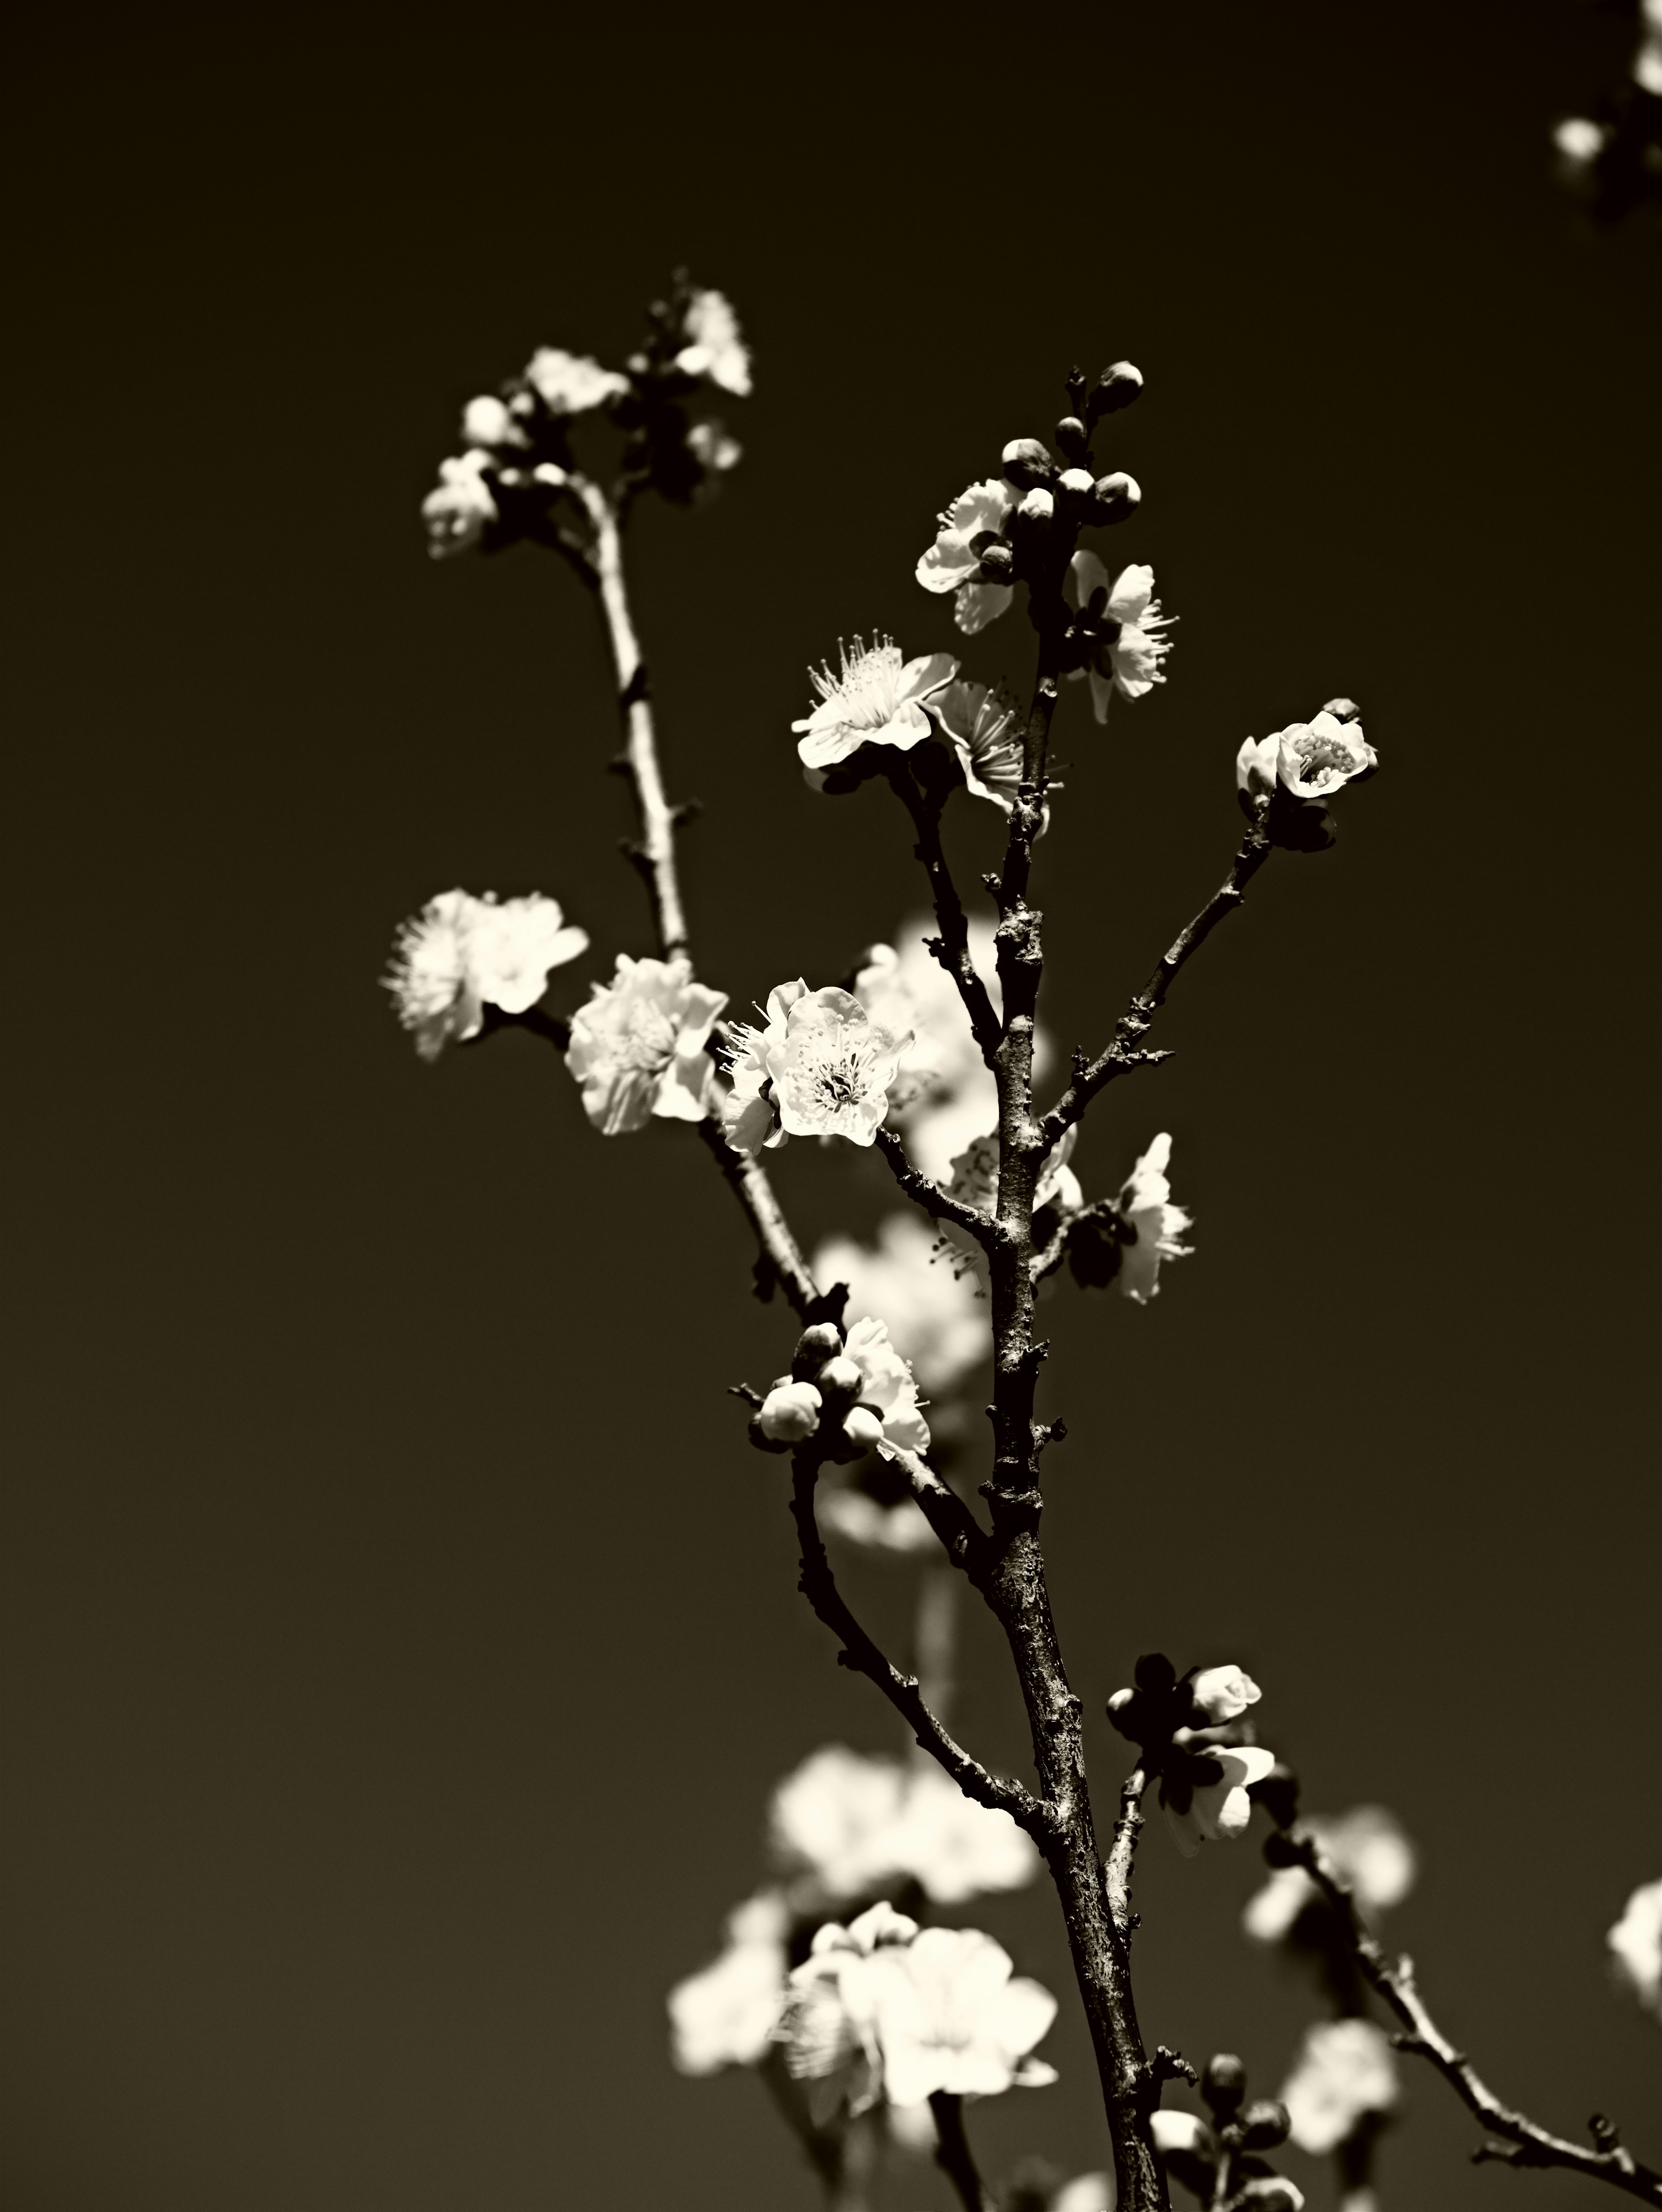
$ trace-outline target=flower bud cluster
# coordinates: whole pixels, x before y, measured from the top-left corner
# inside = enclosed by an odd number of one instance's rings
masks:
[[[1107,1716],[1117,1730],[1141,1746],[1145,1770],[1160,1778],[1160,1799],[1170,1830],[1183,1856],[1193,1856],[1205,1841],[1235,1839],[1245,1831],[1257,1793],[1270,1783],[1277,1767],[1275,1754],[1252,1743],[1251,1726],[1241,1717],[1261,1698],[1258,1686],[1235,1664],[1192,1669],[1180,1677],[1166,1656],[1155,1652],[1137,1660],[1133,1686],[1120,1690],[1108,1701]]]
[[[1156,2112],[1151,2119],[1154,2146],[1169,2173],[1208,2207],[1226,2203],[1232,2208],[1255,2208],[1255,2212],[1302,2212],[1303,2194],[1258,2154],[1286,2143],[1291,2129],[1287,2106],[1273,2099],[1246,2100],[1247,2073],[1241,2061],[1233,2054],[1220,2053],[1209,2062],[1200,2081],[1201,2094],[1210,2113],[1210,2124],[1194,2113],[1174,2110]]]
[[[1364,737],[1356,702],[1342,696],[1330,700],[1309,723],[1294,723],[1265,738],[1245,740],[1237,756],[1238,798],[1248,819],[1263,822],[1273,843],[1289,850],[1316,852],[1331,846],[1336,834],[1326,802],[1348,783],[1365,781],[1377,771],[1378,754]]]
[[[899,1450],[923,1453],[929,1446],[929,1431],[921,1413],[912,1370],[890,1342],[886,1323],[864,1317],[845,1333],[831,1321],[811,1325],[800,1338],[789,1372],[775,1379],[749,1427],[751,1442],[762,1450],[782,1454],[813,1442],[818,1458],[848,1465],[875,1449],[886,1457]]]

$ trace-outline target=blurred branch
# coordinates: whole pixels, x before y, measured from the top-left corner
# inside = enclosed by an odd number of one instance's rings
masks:
[[[995,2202],[982,2181],[965,2130],[961,2096],[941,2091],[931,2095],[928,2100],[935,2122],[938,2137],[934,2161],[951,2181],[965,2212],[998,2212]]]
[[[1417,1990],[1412,1963],[1405,1955],[1392,1961],[1360,1916],[1351,1891],[1335,1863],[1314,1837],[1307,1834],[1276,1838],[1273,1863],[1300,1866],[1311,1876],[1337,1915],[1366,1978],[1403,2026],[1393,2039],[1401,2049],[1423,2057],[1434,2067],[1493,2138],[1473,2154],[1476,2163],[1491,2160],[1521,2167],[1567,2169],[1606,2183],[1641,2201],[1662,2206],[1662,2176],[1633,2159],[1610,2122],[1596,2115],[1589,2124],[1594,2147],[1587,2148],[1552,2134],[1501,2101],[1437,2026]]]

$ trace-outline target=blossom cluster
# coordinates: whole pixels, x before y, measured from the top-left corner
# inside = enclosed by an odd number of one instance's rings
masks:
[[[929,1448],[929,1431],[919,1408],[917,1387],[910,1364],[891,1344],[886,1323],[866,1316],[844,1332],[832,1322],[816,1323],[802,1333],[788,1373],[776,1379],[751,1423],[751,1440],[764,1450],[784,1453],[816,1440],[821,1455],[836,1462],[854,1461],[874,1449],[887,1458],[900,1451],[923,1453]]]
[[[1296,722],[1261,740],[1248,738],[1240,747],[1236,762],[1238,797],[1250,819],[1263,819],[1273,842],[1289,849],[1312,851],[1326,848],[1335,836],[1327,802],[1348,783],[1364,781],[1377,770],[1379,756],[1364,737],[1355,702],[1342,696],[1328,702],[1310,722]]]
[[[1255,1790],[1269,1780],[1276,1764],[1274,1754],[1252,1743],[1240,1717],[1261,1698],[1260,1687],[1234,1663],[1191,1669],[1181,1677],[1162,1653],[1138,1659],[1133,1686],[1118,1691],[1108,1700],[1107,1715],[1115,1729],[1141,1746],[1148,1771],[1159,1774],[1159,1798],[1171,1833],[1184,1856],[1193,1856],[1207,1840],[1236,1840],[1249,1824]]]
[[[1221,2052],[1209,2062],[1200,2081],[1201,2094],[1209,2110],[1210,2124],[1194,2112],[1174,2109],[1156,2110],[1150,2119],[1154,2144],[1168,2173],[1207,2207],[1225,2204],[1248,2212],[1301,2212],[1305,2197],[1294,2184],[1275,2172],[1262,2155],[1288,2140],[1291,2119],[1284,2102],[1274,2100],[1245,2100],[1246,2073],[1239,2057]]]
[[[458,888],[437,895],[398,931],[392,968],[385,979],[402,1025],[414,1034],[419,1055],[431,1061],[449,1041],[465,1042],[480,1034],[488,1006],[510,1016],[524,1015],[543,996],[551,969],[580,957],[589,943],[586,931],[566,924],[558,902],[536,894],[501,902],[490,891],[478,898]]]

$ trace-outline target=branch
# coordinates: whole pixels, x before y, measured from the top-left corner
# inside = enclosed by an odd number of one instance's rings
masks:
[[[988,1540],[971,1510],[924,1460],[908,1450],[892,1449],[890,1461],[906,1475],[914,1498],[945,1549],[952,1564],[972,1576],[985,1557]]]
[[[923,1700],[916,1678],[900,1674],[855,1620],[838,1589],[818,1527],[813,1504],[819,1461],[811,1448],[793,1454],[792,1509],[801,1547],[801,1588],[818,1617],[844,1643],[839,1662],[870,1678],[906,1722],[920,1747],[931,1754],[970,1798],[992,1809],[1006,1812],[1043,1848],[1052,1839],[1050,1811],[1021,1784],[994,1776],[957,1744]]]
[[[1394,2039],[1400,2048],[1425,2058],[1450,2084],[1466,2107],[1500,2142],[1485,2143],[1474,2155],[1475,2161],[1494,2159],[1521,2167],[1565,2168],[1604,2182],[1641,2201],[1662,2207],[1662,2175],[1641,2165],[1622,2146],[1611,2124],[1596,2116],[1590,2127],[1597,2147],[1590,2149],[1551,2134],[1499,2100],[1436,2025],[1419,1995],[1410,1960],[1402,1956],[1393,1962],[1359,1915],[1351,1891],[1330,1856],[1308,1834],[1283,1838],[1283,1852],[1273,1863],[1302,1866],[1333,1907],[1366,1978],[1403,2027]]]
[[[928,2100],[937,2129],[936,2164],[952,2182],[964,2212],[996,2212],[995,2202],[983,2183],[965,2131],[961,2096],[940,2091],[931,2094]]]
[[[1220,921],[1242,903],[1247,885],[1273,849],[1262,818],[1251,828],[1235,855],[1228,877],[1203,908],[1180,933],[1118,1022],[1111,1042],[1098,1058],[1081,1066],[1076,1060],[1074,1082],[1040,1122],[1047,1150],[1057,1141],[1069,1126],[1080,1120],[1096,1094],[1117,1075],[1147,1060],[1134,1048],[1147,1032],[1178,974]]]
[[[734,1151],[728,1144],[719,1123],[708,1117],[697,1125],[698,1135],[715,1161],[750,1221],[759,1245],[758,1294],[767,1296],[775,1284],[782,1289],[794,1314],[805,1322],[819,1317],[820,1294],[761,1164],[750,1156]]]
[[[952,878],[941,840],[942,795],[921,793],[904,763],[892,770],[888,781],[910,813],[916,835],[915,853],[928,878],[941,939],[930,946],[939,963],[955,981],[977,1045],[988,1066],[993,1067],[1001,1031],[984,981],[975,965],[969,946],[967,918]]]
[[[1138,1920],[1129,1907],[1131,1875],[1138,1838],[1145,1820],[1141,1807],[1150,1778],[1145,1767],[1139,1765],[1122,1784],[1119,1812],[1105,1871],[1107,1896],[1117,1933],[1127,1945]]]
[[[946,1189],[912,1164],[897,1133],[880,1125],[876,1133],[876,1144],[904,1193],[934,1218],[949,1222],[963,1229],[989,1253],[1001,1238],[999,1224],[989,1215],[953,1198]]]

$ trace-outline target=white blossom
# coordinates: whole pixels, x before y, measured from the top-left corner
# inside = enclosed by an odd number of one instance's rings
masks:
[[[1261,1699],[1261,1688],[1237,1665],[1231,1663],[1202,1669],[1194,1676],[1190,1686],[1195,1705],[1205,1714],[1208,1723],[1215,1724],[1233,1720]]]
[[[807,2083],[810,2113],[816,2125],[824,2126],[843,2106],[855,2118],[877,2102],[882,2093],[881,2057],[876,2039],[875,2016],[882,1960],[910,1942],[918,1931],[917,1923],[883,1902],[874,1905],[847,1926],[830,1923],[815,1932],[808,1958],[789,1973],[784,2013],[774,2034],[785,2046],[787,2068],[793,2077]]]
[[[893,1950],[882,1960],[874,2016],[886,2093],[893,2102],[907,2106],[937,2094],[983,2096],[1055,2081],[1055,2069],[1030,2054],[1050,2027],[1057,2008],[1056,1998],[1034,1980],[1013,1975],[1013,1963],[1002,1947],[978,1930],[926,1928],[910,1944]]]
[[[1574,117],[1562,119],[1554,129],[1553,140],[1557,150],[1572,169],[1582,169],[1589,167],[1603,149],[1609,135],[1605,128],[1586,117]]]
[[[1631,76],[1646,93],[1662,99],[1662,0],[1641,0],[1641,38],[1631,65]]]
[[[1117,1199],[1117,1208],[1124,1221],[1135,1232],[1135,1240],[1123,1245],[1116,1281],[1123,1295],[1144,1305],[1158,1291],[1158,1274],[1161,1261],[1190,1255],[1192,1249],[1180,1243],[1181,1237],[1192,1224],[1191,1216],[1171,1201],[1167,1170],[1172,1146],[1170,1133],[1161,1133],[1136,1163]]]
[[[890,1342],[887,1325],[882,1321],[862,1317],[846,1332],[844,1355],[861,1372],[858,1405],[874,1409],[881,1423],[881,1437],[872,1439],[882,1457],[892,1457],[898,1449],[920,1454],[928,1449],[930,1433],[918,1407],[918,1389],[910,1367]]]
[[[928,702],[928,710],[953,748],[970,793],[995,805],[1008,816],[1013,810],[1025,765],[1020,708],[1006,693],[989,686],[959,678],[950,684]],[[1049,822],[1048,803],[1041,818],[1040,835]]]
[[[712,1070],[704,1047],[713,1024],[727,1002],[726,994],[696,983],[687,960],[633,959],[620,953],[612,985],[592,984],[590,1002],[574,1016],[566,1063],[581,1086],[585,1109],[593,1123],[607,1135],[638,1130],[654,1115],[691,1121],[703,1119]]]
[[[922,705],[954,677],[959,663],[949,654],[935,653],[905,661],[892,637],[879,635],[869,646],[857,635],[851,648],[839,643],[839,670],[834,675],[828,664],[808,673],[820,700],[807,717],[793,721],[801,761],[811,771],[832,769],[867,743],[887,744],[905,751],[930,735],[931,725]]]
[[[1117,2198],[1116,2179],[1111,2170],[1082,2173],[1066,2183],[1050,2201],[1049,2212],[1117,2212]]]
[[[1615,1973],[1643,2008],[1662,2020],[1662,1879],[1636,1887],[1629,1899],[1620,1919],[1609,1929],[1606,1939]]]
[[[991,1350],[986,1306],[950,1266],[934,1259],[935,1238],[916,1212],[891,1214],[880,1225],[874,1250],[845,1237],[828,1241],[814,1253],[811,1267],[817,1281],[848,1285],[849,1311],[881,1312],[912,1366],[921,1388],[932,1395],[942,1395],[954,1388]]]
[[[1196,2157],[1215,2164],[1218,2147],[1215,2136],[1198,2115],[1177,2108],[1158,2108],[1150,2117],[1151,2133],[1156,2150],[1163,2158],[1176,2154]]]
[[[1365,1804],[1339,1816],[1312,1815],[1301,1822],[1332,1858],[1339,1873],[1351,1890],[1359,1911],[1368,1920],[1400,1902],[1410,1892],[1418,1870],[1415,1850],[1392,1814],[1384,1808]],[[1322,1894],[1302,1868],[1278,1868],[1244,1908],[1243,1924],[1249,1936],[1266,1943],[1281,1942],[1289,1934],[1304,1907]]]
[[[718,422],[712,420],[693,423],[687,431],[686,441],[689,450],[703,468],[714,474],[724,473],[735,467],[743,458],[743,447]]]
[[[447,459],[440,464],[440,484],[423,501],[422,514],[428,530],[429,556],[442,558],[465,551],[478,542],[486,526],[497,519],[498,511],[494,496],[481,471],[490,465],[492,455],[480,449],[470,449],[459,458]]]
[[[928,1173],[946,1172],[948,1156],[926,1157],[914,1148],[919,1115],[970,1099],[974,1127],[978,1129],[996,1109],[996,1082],[976,1042],[957,982],[926,948],[938,927],[933,917],[917,917],[903,923],[894,943],[869,946],[854,982],[854,992],[874,1021],[892,1030],[913,1030],[904,1077],[891,1095],[891,1109],[908,1131],[909,1148]],[[1000,1005],[993,927],[978,920],[969,923],[969,951],[996,1014]]]
[[[939,516],[936,540],[918,561],[916,572],[918,582],[931,592],[955,593],[954,621],[965,634],[976,634],[1008,609],[1014,596],[1012,586],[978,581],[982,564],[970,541],[984,530],[1002,534],[1019,496],[1013,486],[1001,478],[990,478],[971,485]]]
[[[706,289],[694,292],[684,313],[683,329],[687,343],[676,356],[675,365],[688,375],[702,376],[735,396],[747,396],[752,389],[749,352],[742,340],[735,312],[720,290]]]
[[[788,1015],[792,1006],[808,994],[806,982],[800,978],[776,987],[768,996],[762,1027],[738,1022],[730,1025],[730,1041],[724,1055],[731,1087],[722,1107],[723,1129],[730,1148],[754,1156],[762,1149],[780,1146],[788,1140],[779,1116],[768,1054],[784,1045]]]
[[[799,996],[788,1010],[782,1038],[766,1046],[765,1060],[782,1130],[791,1135],[841,1136],[859,1146],[871,1146],[888,1109],[888,1091],[911,1039],[910,1031],[898,1036],[871,1020],[858,1000],[835,986]]]
[[[1360,2016],[1318,2022],[1308,2029],[1293,2069],[1279,2094],[1289,2115],[1291,2141],[1312,2155],[1327,2155],[1349,2139],[1365,2117],[1390,2111],[1398,2098],[1397,2064],[1386,2033],[1372,2021]]]
[[[954,1905],[978,1894],[1016,1889],[1032,1879],[1040,1863],[1034,1845],[1008,1815],[969,1800],[933,1761],[904,1764],[831,1746],[815,1753],[777,1787],[769,1820],[772,1847],[782,1872],[794,1878],[815,1900],[835,1905],[915,1880],[936,1904]]]
[[[910,1497],[888,1506],[863,1490],[848,1486],[821,1489],[817,1508],[822,1531],[871,1550],[900,1555],[934,1553],[939,1540]]]
[[[435,897],[399,931],[393,967],[385,980],[404,1026],[414,1033],[421,1057],[435,1060],[448,1040],[466,1041],[479,1033],[486,1004],[514,1015],[526,1012],[543,995],[550,970],[578,957],[589,944],[586,931],[565,925],[558,902],[535,894],[498,902],[493,892],[477,899],[458,887]]]
[[[1087,606],[1098,589],[1106,592],[1105,618],[1118,626],[1117,635],[1099,644],[1087,671],[1095,715],[1099,723],[1106,721],[1110,699],[1115,690],[1130,700],[1142,696],[1155,684],[1167,681],[1160,665],[1172,649],[1172,641],[1161,634],[1175,618],[1162,615],[1160,600],[1154,597],[1154,571],[1145,564],[1128,565],[1110,585],[1106,567],[1093,551],[1081,550],[1070,563],[1069,583],[1077,605]]]
[[[1300,799],[1324,799],[1342,788],[1346,781],[1377,767],[1378,753],[1365,740],[1359,720],[1342,720],[1324,708],[1308,723],[1294,723],[1276,734],[1276,771],[1282,787]]]
[[[518,419],[502,398],[490,395],[481,395],[470,401],[464,411],[460,434],[469,447],[524,447],[529,441]]]
[[[1207,1747],[1203,1753],[1193,1754],[1178,1768],[1169,1768],[1161,1778],[1160,1800],[1171,1832],[1184,1856],[1194,1856],[1203,1843],[1211,1840],[1233,1841],[1247,1829],[1251,1810],[1249,1787],[1267,1777],[1275,1763],[1273,1753],[1258,1747]]]
[[[764,1890],[741,1905],[728,1917],[727,1948],[709,1966],[675,1985],[668,1996],[673,2061],[682,2074],[709,2075],[728,2067],[757,2064],[769,2049],[785,2002],[789,1912],[782,1894]]]
[[[990,1216],[995,1209],[998,1183],[999,1137],[995,1129],[979,1135],[953,1162],[947,1189],[959,1202]],[[1083,1204],[1083,1191],[1068,1163],[1077,1141],[1079,1124],[1074,1122],[1046,1156],[1038,1173],[1032,1206],[1035,1213],[1051,1205],[1071,1212]]]
[[[629,391],[629,380],[620,374],[604,368],[591,357],[574,355],[559,349],[542,347],[533,354],[524,372],[525,379],[553,416],[568,416],[600,409]]]

